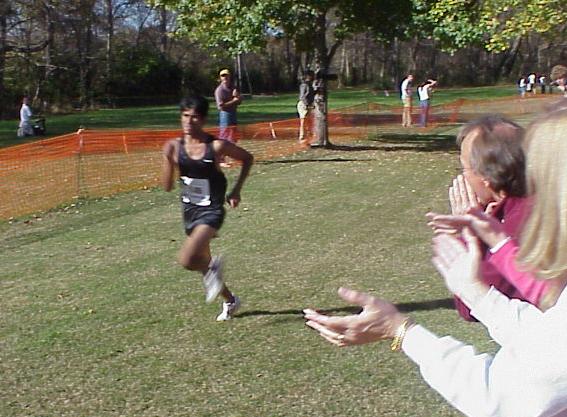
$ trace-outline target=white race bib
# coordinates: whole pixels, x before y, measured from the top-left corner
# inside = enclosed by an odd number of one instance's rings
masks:
[[[200,206],[207,206],[211,205],[210,186],[208,179],[190,178],[185,176],[181,176],[181,181],[182,179],[184,185],[182,193],[182,201],[185,203],[189,203],[194,204]]]

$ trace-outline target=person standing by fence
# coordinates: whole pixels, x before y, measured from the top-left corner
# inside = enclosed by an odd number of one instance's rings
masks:
[[[525,77],[523,76],[522,75],[518,81],[518,89],[520,96],[520,98],[525,98],[525,96],[527,88],[527,82]]]
[[[299,135],[298,139],[299,143],[303,143],[305,134],[305,123],[308,116],[313,105],[315,92],[313,86],[314,72],[310,70],[307,70],[302,81],[300,85],[299,92],[299,100],[297,104],[297,111],[299,116],[300,122],[299,131]]]
[[[427,127],[429,117],[430,105],[432,89],[437,83],[435,80],[429,79],[420,85],[417,89],[418,94],[420,102],[420,111],[421,109],[420,118],[420,127]]]
[[[408,74],[401,84],[400,90],[402,103],[403,107],[402,114],[402,127],[411,127],[412,123],[412,118],[411,114],[412,110],[412,91],[411,86],[413,79],[413,74]]]
[[[20,137],[31,136],[34,134],[33,129],[31,122],[32,113],[31,109],[29,105],[29,100],[27,96],[24,96],[22,100],[22,105],[20,111],[20,120],[19,127],[17,132],[17,136]]]
[[[240,92],[233,85],[230,71],[227,69],[222,69],[219,73],[220,82],[214,93],[217,107],[219,112],[219,138],[232,142],[236,142],[235,133],[235,127],[237,124],[237,107],[241,102]]]

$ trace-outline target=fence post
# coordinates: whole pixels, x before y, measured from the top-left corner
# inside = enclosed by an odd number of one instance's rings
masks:
[[[365,134],[367,138],[368,139],[370,135],[369,128],[369,122],[370,106],[370,102],[367,101],[365,104],[366,104],[365,124]]]
[[[84,129],[80,127],[76,133],[78,138],[77,161],[77,175],[76,179],[77,183],[77,199],[81,198],[82,194],[82,154],[84,145],[83,136],[82,134]]]
[[[124,130],[122,135],[124,150],[125,150],[125,154],[129,154],[128,149],[126,136],[124,132]]]

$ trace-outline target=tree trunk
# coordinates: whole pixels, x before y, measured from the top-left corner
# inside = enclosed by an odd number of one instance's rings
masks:
[[[343,43],[341,56],[340,67],[338,77],[338,88],[343,88],[343,87],[345,83],[345,77],[346,57],[346,47],[344,43]]]
[[[111,88],[111,81],[113,77],[113,49],[114,27],[113,0],[106,0],[107,16],[107,34],[105,56],[106,54],[105,77],[105,92],[109,101],[109,97]]]
[[[363,35],[364,37],[364,44],[362,72],[362,79],[363,83],[368,83],[368,72],[369,50],[369,33],[367,32]]]
[[[242,60],[240,52],[236,57],[236,64],[237,70],[236,68],[237,76],[237,87],[240,92],[243,92],[242,71]]]
[[[400,84],[403,77],[402,77],[400,61],[400,41],[398,37],[395,36],[393,46],[392,44],[393,49],[393,53],[394,59],[392,60],[393,68],[393,82],[395,86],[395,90],[399,90]]]
[[[242,57],[242,67],[244,74],[245,74],[248,88],[248,92],[252,97],[253,93],[253,89],[251,81],[249,75],[248,69],[247,69],[245,57]]]
[[[316,147],[331,147],[331,143],[328,136],[328,121],[327,108],[328,104],[327,89],[327,81],[326,77],[329,68],[328,51],[326,40],[326,14],[324,11],[317,14],[316,19],[316,26],[314,35],[315,53],[315,63],[318,76],[315,82],[317,87],[314,101],[315,111],[315,129],[316,141],[310,145]]]
[[[349,51],[345,55],[345,85],[351,85],[352,78],[351,73],[351,60],[349,59],[350,55]]]
[[[88,1],[83,4],[83,10],[81,10],[81,21],[76,25],[77,35],[77,50],[79,57],[79,102],[81,109],[86,110],[91,103],[91,75],[92,77],[91,58],[92,38],[93,12],[94,2]]]
[[[45,60],[45,67],[44,74],[43,85],[49,87],[50,82],[53,70],[52,58],[55,38],[55,34],[54,17],[55,8],[51,0],[46,0],[44,4],[45,16],[45,23],[47,35],[47,43],[44,54]],[[42,99],[44,103],[48,108],[49,104],[46,96]]]
[[[522,38],[518,36],[514,41],[511,48],[510,48],[504,52],[502,57],[493,72],[494,78],[496,81],[503,77],[508,77],[513,67],[519,52],[520,47]]]
[[[409,41],[408,50],[408,61],[409,59],[408,68],[408,73],[415,73],[416,70],[418,66],[417,63],[417,57],[419,49],[418,47],[419,45],[419,40],[415,37]]]
[[[292,52],[291,43],[289,38],[285,36],[284,43],[285,47],[284,51],[285,55],[286,69],[288,80],[288,86],[291,88],[296,86],[297,80],[297,71],[296,73],[297,58],[296,54]]]
[[[160,19],[159,25],[160,31],[160,50],[161,54],[165,57],[167,53],[168,40],[167,33],[167,11],[164,5],[159,7]]]
[[[7,42],[7,16],[9,8],[8,4],[3,4],[0,9],[0,117],[4,116],[6,111],[5,88],[5,84],[4,79],[5,69]]]

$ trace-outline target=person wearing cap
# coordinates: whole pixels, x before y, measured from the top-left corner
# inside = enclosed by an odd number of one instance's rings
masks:
[[[215,91],[215,97],[216,103],[219,113],[219,138],[233,142],[235,141],[234,127],[237,125],[237,106],[241,103],[241,99],[239,91],[233,85],[230,71],[227,69],[222,69],[219,73],[220,82]]]

